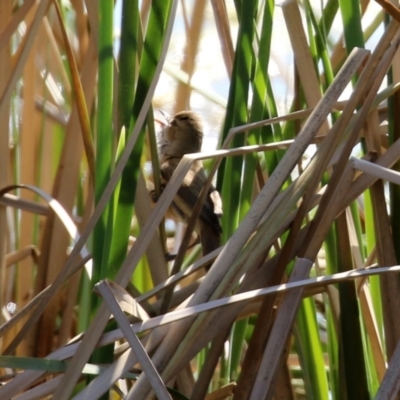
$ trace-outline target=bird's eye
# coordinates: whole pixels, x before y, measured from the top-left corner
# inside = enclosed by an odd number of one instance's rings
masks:
[[[181,115],[180,120],[187,120],[190,118],[187,116],[182,116]]]

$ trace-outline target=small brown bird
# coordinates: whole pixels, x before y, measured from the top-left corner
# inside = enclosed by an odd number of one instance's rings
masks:
[[[203,129],[201,117],[197,113],[190,111],[181,111],[174,116],[163,128],[160,133],[159,144],[159,153],[161,168],[162,183],[165,184],[169,181],[180,161],[185,154],[201,152],[203,134]],[[222,215],[222,202],[218,191],[211,185],[199,216],[195,231],[200,235],[203,255],[206,255],[220,246],[222,230],[219,219]],[[184,179],[182,184],[173,202],[173,209],[179,218],[187,223],[207,178],[201,161],[195,161]]]

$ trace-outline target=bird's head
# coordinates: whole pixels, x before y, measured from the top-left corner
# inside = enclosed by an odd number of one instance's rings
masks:
[[[195,112],[189,111],[181,111],[173,117],[169,119],[167,124],[163,126],[160,133],[159,148],[161,157],[181,157],[186,154],[200,152],[201,150],[203,134],[203,125],[201,116]]]

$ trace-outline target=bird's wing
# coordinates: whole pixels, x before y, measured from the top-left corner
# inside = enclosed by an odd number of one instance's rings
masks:
[[[211,186],[209,192],[209,197],[213,204],[214,212],[218,217],[221,217],[223,213],[222,202],[222,198],[221,200],[220,194],[214,186]]]
[[[176,207],[183,218],[187,221],[190,216],[206,180],[206,176],[203,168],[201,162],[195,162],[185,177],[174,201]],[[218,232],[222,231],[218,217],[222,214],[222,203],[219,194],[215,188],[210,188],[209,192],[204,203],[200,214],[200,218],[209,224]],[[164,162],[161,167],[161,174],[164,181],[168,182],[179,163],[180,159],[171,158]]]

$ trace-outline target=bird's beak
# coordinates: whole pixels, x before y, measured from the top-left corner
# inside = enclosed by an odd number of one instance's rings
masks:
[[[155,115],[154,117],[154,121],[161,125],[162,129],[163,128],[169,124],[169,117],[166,112],[160,109],[156,111],[158,115]]]

